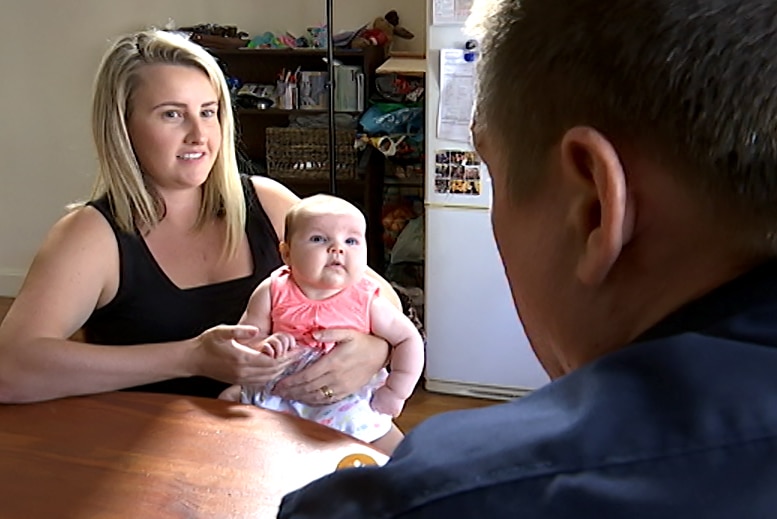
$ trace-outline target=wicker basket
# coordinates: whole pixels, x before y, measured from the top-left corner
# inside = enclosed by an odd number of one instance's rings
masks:
[[[329,177],[329,134],[327,128],[294,128],[270,127],[266,130],[266,155],[268,176],[276,178],[313,179],[324,179]],[[336,130],[336,175],[338,179],[354,179],[356,175],[357,154],[354,144],[355,133],[351,130]]]

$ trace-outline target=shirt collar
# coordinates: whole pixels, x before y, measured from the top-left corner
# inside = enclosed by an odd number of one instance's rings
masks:
[[[699,298],[684,305],[644,332],[634,342],[634,343],[654,340],[683,333],[707,329],[749,309],[766,304],[777,304],[777,260],[770,260],[716,288]]]

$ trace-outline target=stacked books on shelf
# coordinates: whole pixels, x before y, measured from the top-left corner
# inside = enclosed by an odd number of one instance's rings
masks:
[[[326,110],[328,105],[327,83],[328,79],[328,73],[319,71],[302,71],[298,73],[299,97],[299,109],[306,110]]]

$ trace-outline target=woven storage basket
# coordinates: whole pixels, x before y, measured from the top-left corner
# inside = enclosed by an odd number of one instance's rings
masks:
[[[266,130],[266,155],[268,176],[276,178],[312,179],[323,179],[329,177],[329,156],[328,152],[329,138],[328,128],[294,128],[270,127]],[[357,153],[354,147],[355,133],[351,130],[336,130],[336,175],[338,179],[354,179],[356,175]]]

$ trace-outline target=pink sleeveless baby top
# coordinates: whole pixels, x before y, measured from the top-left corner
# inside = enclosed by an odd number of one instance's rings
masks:
[[[369,313],[372,300],[379,292],[379,285],[367,276],[363,277],[361,281],[324,300],[310,300],[301,290],[293,280],[289,267],[284,265],[271,274],[272,332],[285,332],[294,336],[298,344],[314,347],[320,347],[328,351],[333,344],[322,344],[312,337],[312,332],[324,329],[345,328],[367,333],[371,332]]]

